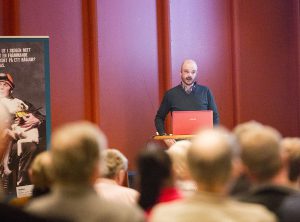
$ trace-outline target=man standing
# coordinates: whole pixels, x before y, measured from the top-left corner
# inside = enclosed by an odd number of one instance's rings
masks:
[[[164,96],[163,100],[157,112],[155,119],[155,126],[160,136],[166,134],[164,123],[166,117],[169,112],[178,111],[208,110],[213,110],[213,120],[214,124],[219,124],[219,116],[218,112],[217,107],[212,94],[208,87],[200,85],[196,83],[197,71],[198,70],[196,62],[189,59],[184,61],[181,67],[181,83],[177,86],[167,91]]]

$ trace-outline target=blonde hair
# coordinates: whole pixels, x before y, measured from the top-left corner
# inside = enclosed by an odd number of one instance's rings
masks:
[[[103,177],[113,179],[117,175],[120,170],[124,170],[126,171],[128,167],[128,161],[127,159],[119,150],[115,149],[108,149],[103,151],[103,159],[104,163],[103,166],[102,175]]]
[[[170,156],[172,160],[172,163],[175,174],[178,179],[186,179],[190,178],[190,172],[188,167],[187,158],[187,153],[192,143],[190,141],[186,140],[181,140],[183,141],[179,141],[174,144],[166,151]]]
[[[107,147],[106,137],[101,131],[98,126],[86,121],[80,121],[78,122],[70,123],[63,126],[58,129],[53,133],[51,143],[51,148],[53,168],[53,173],[55,177],[55,182],[66,184],[85,183],[89,183],[90,178],[96,168],[101,160],[101,151]]]
[[[191,173],[193,177],[197,183],[201,183],[209,189],[216,185],[223,185],[229,180],[232,168],[232,160],[238,147],[236,141],[235,137],[227,130],[223,128],[216,128],[212,129],[207,129],[200,131],[192,142],[192,146],[188,151],[188,161]]]
[[[52,174],[51,173],[51,156],[49,151],[43,151],[36,156],[31,164],[29,169],[30,173],[30,178],[35,187],[44,188],[49,187],[52,182],[53,178]]]
[[[241,149],[241,157],[243,162],[247,167],[253,175],[255,175],[256,179],[260,181],[266,181],[272,178],[280,169],[282,165],[281,160],[280,152],[279,148],[281,137],[280,133],[272,127],[265,126],[246,132],[242,135],[240,139]]]

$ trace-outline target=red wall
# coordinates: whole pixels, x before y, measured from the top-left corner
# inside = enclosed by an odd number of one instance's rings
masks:
[[[46,1],[22,0],[20,3],[20,35],[27,36],[37,36],[41,35],[50,37],[50,61],[51,115],[53,128],[63,123],[84,118],[83,68],[83,47],[81,17],[81,0],[56,0]]]
[[[126,153],[130,160],[133,160],[136,153],[155,132],[154,125],[154,117],[158,104],[157,50],[156,35],[156,10],[154,1],[147,1],[133,0],[129,1],[109,0],[111,1],[102,0],[98,2],[98,19],[99,23],[98,34],[99,50],[100,114],[101,121],[100,126],[106,133],[109,139],[109,146],[120,149]]]
[[[238,122],[254,119],[273,126],[277,128],[285,135],[299,135],[299,49],[297,53],[299,41],[299,23],[295,23],[299,18],[299,14],[294,9],[299,7],[299,1],[267,0],[265,1],[235,1],[234,5],[235,11],[235,55],[236,68],[235,73],[237,77],[237,88],[236,92],[238,95],[237,103],[238,117]]]
[[[89,119],[98,123],[108,136],[110,147],[117,147],[129,157],[132,169],[135,155],[144,143],[150,139],[155,132],[153,120],[161,98],[160,90],[179,84],[179,71],[183,58],[193,58],[198,62],[199,68],[198,82],[211,88],[216,99],[221,116],[221,123],[230,128],[241,122],[254,119],[276,127],[285,135],[299,136],[300,128],[299,51],[299,17],[300,0],[253,0],[249,1],[231,0],[159,0],[155,1],[127,0],[63,0],[45,0],[41,1],[29,0],[0,0],[0,10],[4,11],[3,4],[15,3],[6,8],[6,13],[0,13],[0,35],[50,35],[50,64],[52,124],[53,128],[63,123],[80,119]],[[94,108],[91,98],[98,102],[99,108],[94,110],[99,116],[96,121],[87,110]],[[89,60],[100,58],[91,64],[99,69],[92,68],[93,76],[86,67]],[[90,2],[97,3],[97,7],[87,7],[87,13],[83,13]],[[91,21],[97,24],[94,31],[86,21]],[[96,36],[96,40],[86,37],[86,31]],[[96,54],[91,53],[93,46],[99,49]],[[170,69],[161,69],[170,64]],[[90,14],[95,10],[95,18]]]

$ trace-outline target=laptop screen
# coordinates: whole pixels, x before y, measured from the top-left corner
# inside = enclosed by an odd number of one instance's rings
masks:
[[[213,111],[211,110],[202,110],[198,111],[173,111],[172,114],[172,131],[173,135],[192,135],[196,133],[199,129],[204,128],[213,128]]]

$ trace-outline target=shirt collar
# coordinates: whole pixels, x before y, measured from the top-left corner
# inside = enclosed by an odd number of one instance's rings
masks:
[[[184,90],[187,94],[190,94],[194,89],[196,85],[196,81],[192,84],[194,85],[189,86],[187,85],[183,82],[181,82],[181,85]]]

